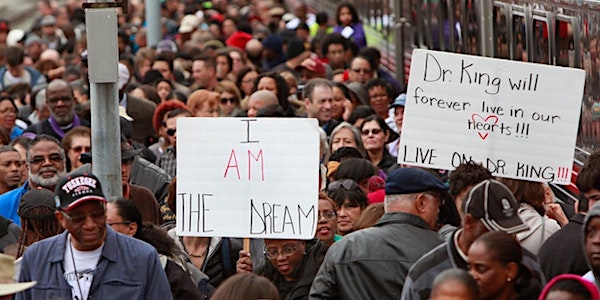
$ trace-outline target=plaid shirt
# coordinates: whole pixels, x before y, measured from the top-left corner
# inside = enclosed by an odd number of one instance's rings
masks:
[[[158,161],[157,165],[164,170],[173,178],[176,176],[176,170],[177,166],[176,161],[176,151],[174,147],[173,146],[169,146],[161,156]]]

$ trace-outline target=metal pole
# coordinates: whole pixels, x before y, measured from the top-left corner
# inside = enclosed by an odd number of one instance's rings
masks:
[[[481,17],[481,23],[479,24],[481,53],[482,56],[490,57],[494,57],[493,22],[493,0],[482,0],[478,1],[479,5],[479,14]]]
[[[149,47],[156,47],[162,38],[161,27],[160,0],[146,0],[145,3],[145,17],[147,29],[147,41]]]
[[[102,183],[105,195],[109,197],[122,196],[121,175],[120,131],[119,124],[117,83],[118,79],[117,17],[116,9],[112,7],[104,8],[100,5],[94,6],[97,2],[91,3],[87,2],[85,11],[88,50],[88,61],[90,86],[92,144],[92,170]]]
[[[394,24],[394,40],[396,41],[395,54],[395,71],[396,79],[401,82],[401,86],[405,87],[406,83],[406,79],[404,73],[404,53],[405,49],[404,24],[407,22],[403,15],[403,1],[397,1],[393,3]]]

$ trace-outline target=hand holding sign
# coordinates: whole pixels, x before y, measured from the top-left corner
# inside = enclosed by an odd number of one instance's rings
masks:
[[[252,119],[230,118],[180,118],[178,122],[177,173],[177,234],[181,236],[212,236],[307,239],[314,237],[318,209],[319,137],[317,121],[313,119]]]

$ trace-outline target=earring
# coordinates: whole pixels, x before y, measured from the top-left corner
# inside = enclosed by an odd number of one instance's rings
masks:
[[[507,280],[507,282],[511,282],[512,280],[512,278],[508,277]]]

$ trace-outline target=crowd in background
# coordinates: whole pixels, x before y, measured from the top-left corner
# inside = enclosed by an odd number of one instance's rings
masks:
[[[99,181],[92,173],[90,101],[110,101],[90,98],[85,14],[80,0],[68,0],[60,5],[50,0],[38,1],[39,16],[30,30],[13,28],[7,20],[0,20],[0,145],[0,253],[0,299],[63,299],[115,298],[120,299],[446,299],[556,299],[569,294],[585,299],[600,299],[600,207],[593,204],[600,199],[600,154],[593,153],[576,179],[581,195],[579,203],[566,203],[556,198],[548,184],[495,177],[482,165],[468,161],[452,171],[428,170],[397,164],[406,100],[402,84],[380,66],[381,52],[369,44],[355,6],[341,2],[334,13],[315,11],[300,0],[160,1],[161,42],[149,47],[143,1],[129,1],[127,15],[118,8],[118,91],[123,198],[105,197]],[[174,227],[177,210],[177,119],[191,117],[245,117],[316,118],[320,128],[318,223],[314,240],[252,239],[249,249],[242,249],[242,241],[234,238],[178,236]]]

